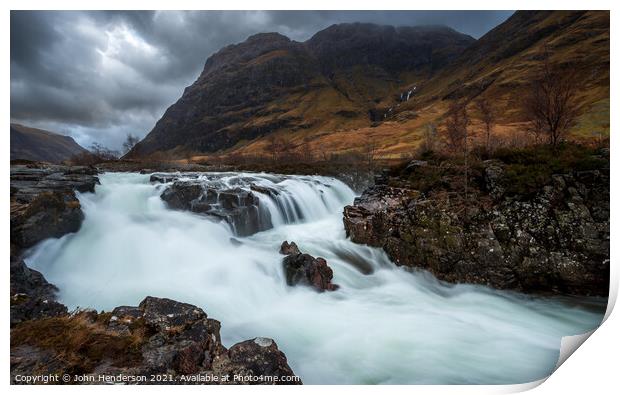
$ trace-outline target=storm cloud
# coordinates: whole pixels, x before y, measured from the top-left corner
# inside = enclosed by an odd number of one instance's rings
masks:
[[[510,16],[512,11],[190,11],[186,12],[168,11],[155,12],[143,11],[11,11],[11,121],[73,136],[84,147],[96,141],[115,149],[119,148],[128,132],[143,137],[149,132],[163,113],[199,75],[207,58],[223,46],[245,40],[250,35],[261,32],[279,32],[297,41],[305,41],[318,31],[335,23],[350,22],[368,22],[401,26],[422,25],[446,25],[477,38]]]

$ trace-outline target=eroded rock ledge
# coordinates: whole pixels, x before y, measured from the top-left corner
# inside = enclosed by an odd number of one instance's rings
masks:
[[[397,265],[426,269],[442,280],[450,282],[483,284],[502,289],[512,289],[525,292],[555,293],[579,295],[608,295],[609,277],[609,169],[572,172],[552,175],[550,182],[528,194],[509,194],[504,163],[496,161],[484,161],[479,169],[472,169],[467,201],[463,200],[463,171],[429,170],[426,162],[414,161],[404,170],[409,180],[417,180],[415,187],[398,176],[379,177],[375,186],[367,189],[354,203],[344,208],[344,223],[347,234],[355,242],[383,248]],[[427,180],[436,178],[436,182],[425,190],[422,180]]]
[[[79,228],[83,219],[83,214],[75,192],[94,192],[95,185],[99,183],[96,169],[91,167],[47,166],[37,167],[23,166],[11,166],[10,184],[11,188],[11,208],[10,212],[11,224],[11,243],[18,249],[23,249],[31,247],[38,242],[51,237],[60,237],[68,233],[76,232]]]
[[[169,208],[179,210],[185,210],[204,215],[218,221],[222,220],[227,222],[237,236],[247,236],[272,227],[270,217],[260,209],[259,199],[253,191],[260,187],[258,192],[275,195],[279,192],[264,187],[252,186],[252,190],[248,191],[238,187],[233,187],[224,184],[215,177],[211,178],[207,175],[198,173],[185,173],[181,176],[175,174],[157,173],[150,176],[150,182],[163,183],[173,182],[161,193],[161,199],[165,201]]]
[[[220,341],[220,322],[207,316],[203,310],[195,306],[163,298],[147,297],[137,306],[120,306],[109,312],[84,311],[50,318],[28,321],[16,325],[11,332],[11,376],[22,375],[42,375],[61,372],[92,376],[92,382],[101,384],[100,375],[145,376],[149,381],[152,375],[165,375],[151,383],[174,384],[301,384],[289,366],[285,355],[279,350],[275,341],[268,338],[255,338],[238,343],[227,349]],[[146,384],[150,383],[126,381],[130,384]],[[211,377],[208,381],[201,381],[200,377]]]

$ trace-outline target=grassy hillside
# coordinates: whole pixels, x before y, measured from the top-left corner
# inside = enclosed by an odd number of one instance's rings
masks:
[[[531,90],[532,83],[539,75],[546,55],[552,63],[574,69],[578,78],[573,82],[578,88],[579,117],[569,136],[573,140],[603,140],[609,136],[609,11],[520,11],[476,41],[470,44],[457,56],[435,68],[432,61],[416,68],[400,65],[397,72],[392,72],[391,63],[377,65],[366,55],[357,60],[356,46],[347,41],[345,31],[333,31],[343,48],[329,48],[330,40],[320,34],[327,64],[311,63],[311,56],[305,59],[304,72],[312,79],[283,90],[278,88],[275,95],[262,97],[263,101],[255,107],[243,100],[234,106],[226,108],[226,117],[234,123],[223,125],[207,140],[235,143],[206,153],[197,142],[192,150],[181,146],[168,150],[167,156],[190,158],[198,161],[225,156],[270,156],[274,139],[286,142],[287,149],[306,157],[318,159],[335,154],[362,153],[371,150],[381,159],[394,159],[416,153],[428,124],[436,125],[441,140],[445,134],[445,113],[454,100],[466,101],[471,119],[469,135],[475,139],[482,134],[483,126],[473,102],[480,98],[488,99],[497,117],[494,128],[494,137],[499,145],[517,145],[528,138],[521,104],[523,96]],[[237,73],[260,64],[270,72],[289,78],[297,72],[280,58],[291,55],[279,47],[247,62],[227,73]],[[222,117],[220,113],[205,117],[192,138],[203,139],[209,125]],[[202,89],[210,89],[215,71],[204,76]],[[177,133],[170,123],[168,135]],[[269,66],[275,60],[284,67]],[[339,56],[334,54],[347,50]]]
[[[17,159],[47,162],[58,163],[68,159],[78,154],[87,152],[84,148],[77,144],[71,137],[58,134],[45,130],[32,128],[17,124],[10,124],[10,154],[11,160],[19,160]]]

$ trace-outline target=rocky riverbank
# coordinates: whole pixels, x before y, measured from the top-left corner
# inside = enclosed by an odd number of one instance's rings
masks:
[[[609,287],[609,204],[610,194],[608,153],[587,155],[562,169],[553,158],[537,164],[537,156],[522,154],[526,160],[507,154],[505,160],[489,160],[470,165],[466,199],[463,165],[446,160],[414,161],[404,168],[384,174],[351,205],[344,208],[344,226],[352,241],[383,248],[397,265],[428,270],[438,278],[447,282],[482,284],[501,289],[509,289],[525,292],[607,296]],[[554,167],[566,172],[553,174]]]
[[[94,192],[99,181],[96,168],[80,166],[58,166],[31,164],[11,166],[11,255],[10,259],[11,323],[11,379],[13,383],[23,383],[18,377],[66,373],[74,377],[85,377],[88,383],[103,383],[100,375],[144,377],[146,381],[122,380],[129,383],[220,384],[301,384],[288,365],[285,355],[279,350],[274,340],[267,338],[257,338],[238,343],[227,349],[220,341],[220,322],[209,317],[198,307],[166,299],[147,297],[136,307],[120,306],[110,312],[82,311],[68,312],[68,308],[56,300],[57,288],[48,282],[41,273],[27,267],[23,259],[29,248],[48,238],[56,238],[78,231],[84,218],[76,192]],[[68,383],[79,383],[71,379]]]
[[[220,322],[207,316],[205,312],[196,306],[161,298],[147,297],[137,307],[120,306],[110,312],[80,311],[51,318],[26,321],[13,327],[11,333],[11,376],[14,384],[17,377],[40,375],[44,376],[63,371],[71,376],[67,383],[91,383],[95,384],[114,383],[114,377],[126,377],[121,383],[134,384],[302,384],[289,367],[286,357],[278,348],[274,340],[267,338],[255,338],[238,343],[227,349],[220,341]]]
[[[42,274],[27,267],[23,260],[25,251],[39,242],[52,237],[56,238],[79,230],[84,217],[75,192],[94,192],[95,185],[99,183],[97,176],[97,170],[91,167],[75,167],[43,165],[21,165],[11,167],[10,184],[10,219],[11,233],[10,264],[11,316],[11,325],[27,320],[62,315],[67,313],[66,307],[55,300],[56,288],[53,284],[48,283]]]

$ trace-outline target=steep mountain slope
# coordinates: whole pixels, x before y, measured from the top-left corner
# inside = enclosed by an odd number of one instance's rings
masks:
[[[318,33],[305,43],[297,43],[275,33],[257,35],[240,44],[226,47],[209,59],[201,76],[165,114],[150,134],[136,148],[130,156],[146,155],[156,151],[167,151],[177,155],[189,151],[208,156],[214,153],[265,155],[273,148],[272,137],[288,141],[289,149],[319,158],[327,154],[366,150],[371,146],[377,156],[391,158],[412,154],[421,143],[428,124],[435,124],[442,136],[446,111],[453,100],[460,99],[468,103],[472,120],[471,135],[481,134],[483,129],[473,102],[479,98],[488,98],[497,117],[494,132],[496,139],[509,143],[526,135],[520,101],[539,74],[546,53],[553,63],[559,63],[576,71],[580,112],[578,123],[571,133],[573,138],[588,139],[609,135],[609,11],[519,11],[477,41],[444,27],[397,28],[364,24],[334,25]]]
[[[157,151],[171,151],[179,153],[186,151],[210,152],[246,146],[249,141],[278,132],[294,140],[306,140],[322,131],[350,130],[369,126],[387,110],[386,103],[391,102],[398,87],[430,77],[458,55],[475,40],[446,27],[422,27],[398,28],[368,24],[344,24],[332,26],[318,33],[305,43],[296,42],[276,33],[257,34],[240,44],[227,46],[209,58],[199,79],[186,90],[180,99],[168,109],[147,137],[132,150],[128,157],[144,156]]]
[[[413,153],[421,143],[427,126],[432,123],[438,127],[440,138],[444,132],[445,113],[453,100],[460,99],[467,102],[471,119],[470,137],[482,136],[484,129],[474,105],[475,99],[486,98],[491,103],[497,119],[494,129],[494,141],[507,144],[529,137],[525,131],[521,100],[531,87],[532,81],[538,77],[546,52],[552,63],[557,63],[576,71],[580,114],[577,125],[571,130],[571,139],[596,139],[609,135],[609,70],[610,65],[609,34],[609,11],[519,11],[470,46],[458,57],[431,78],[400,87],[400,92],[413,91],[410,101],[403,101],[398,94],[392,96],[392,101],[386,101],[381,122],[377,125],[344,131],[339,133],[325,133],[312,140],[304,149],[315,151],[328,149],[331,153],[353,150],[364,150],[368,141],[374,141],[377,155],[384,158],[392,158]],[[245,152],[260,149],[255,144]]]
[[[519,11],[502,24],[493,29],[468,48],[449,66],[421,85],[416,99],[400,107],[396,113],[418,112],[433,108],[444,108],[450,100],[457,99],[473,100],[480,97],[488,99],[494,106],[500,128],[510,132],[521,128],[522,115],[520,109],[520,99],[530,88],[530,84],[540,73],[545,56],[549,56],[550,62],[564,65],[576,71],[578,79],[573,82],[580,88],[578,96],[581,109],[580,121],[573,132],[576,137],[590,137],[593,132],[609,133],[609,11]],[[476,117],[475,109],[472,113]]]
[[[61,162],[70,158],[78,154],[88,152],[84,148],[77,144],[71,137],[58,134],[48,131],[40,129],[31,128],[21,125],[12,123],[10,126],[10,156],[11,160],[20,159],[57,163]]]

